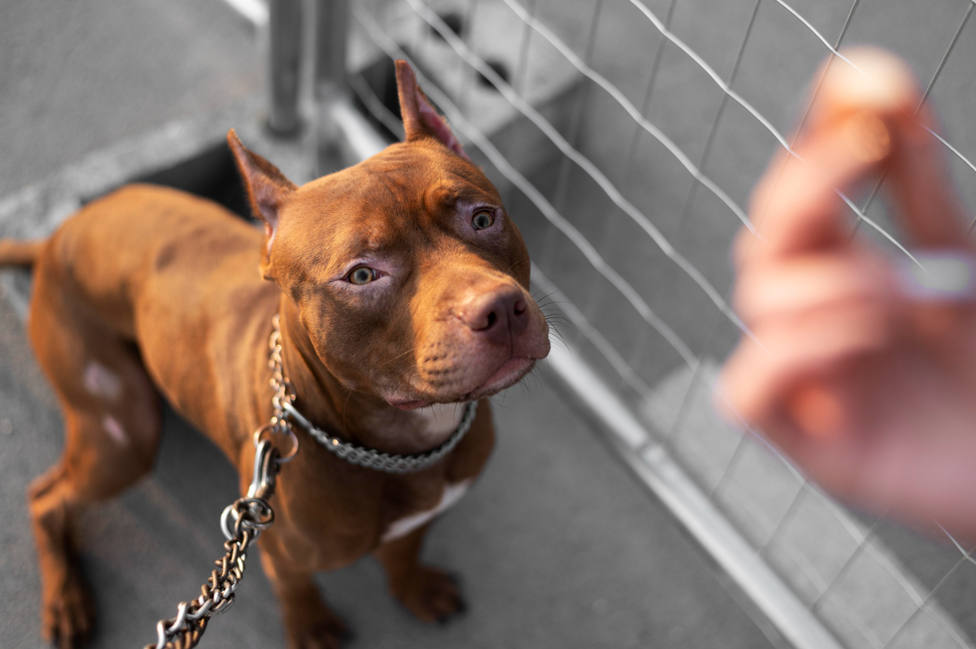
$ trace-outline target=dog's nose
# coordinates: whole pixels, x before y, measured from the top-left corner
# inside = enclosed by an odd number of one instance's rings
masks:
[[[458,314],[460,319],[474,332],[500,344],[507,344],[511,338],[525,330],[528,321],[527,304],[524,294],[518,287],[510,286],[499,289],[473,294],[463,305]]]

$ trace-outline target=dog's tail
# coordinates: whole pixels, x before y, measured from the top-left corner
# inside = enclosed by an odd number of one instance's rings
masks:
[[[41,239],[31,240],[0,239],[0,267],[5,266],[14,266],[29,267],[33,266],[39,255],[45,240]]]

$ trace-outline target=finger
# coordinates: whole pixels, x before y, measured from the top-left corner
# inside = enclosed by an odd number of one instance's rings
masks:
[[[846,243],[849,239],[850,227],[846,210],[838,192],[846,191],[877,169],[888,152],[888,133],[882,122],[868,112],[845,115],[842,119],[821,123],[814,129],[807,129],[801,134],[793,148],[793,155],[786,151],[780,154],[760,181],[753,195],[751,206],[751,217],[762,241],[742,239],[736,252],[741,264],[749,257],[779,257]]]
[[[898,207],[902,222],[912,240],[923,247],[943,247],[963,243],[966,238],[962,211],[946,170],[943,149],[931,132],[935,127],[934,118],[926,107],[922,106],[922,95],[908,67],[893,55],[875,48],[859,48],[845,53],[856,67],[834,65],[825,81],[817,107],[817,121],[829,121],[853,112],[866,112],[879,118],[890,132],[891,151],[884,165],[890,181],[888,185]]]
[[[907,66],[890,54],[876,49],[861,49],[850,52],[850,58],[858,68],[839,67],[826,99],[827,111],[840,112],[859,105],[872,111],[883,119],[891,134],[891,153],[885,164],[890,181],[888,187],[895,200],[902,223],[913,241],[923,247],[945,247],[965,243],[966,237],[962,211],[949,179],[941,146],[931,132],[935,127],[933,115],[922,103],[922,95]]]
[[[951,182],[941,145],[929,129],[934,130],[929,110],[923,107],[917,118],[904,118],[895,132],[895,144],[889,166],[888,190],[894,199],[899,219],[909,237],[919,248],[971,248],[965,223],[965,215]]]
[[[765,239],[767,253],[780,255],[848,240],[849,232],[841,199],[836,193],[846,189],[877,169],[890,152],[891,145],[890,132],[882,118],[909,103],[912,93],[902,84],[866,83],[862,73],[848,65],[825,63],[819,90],[812,100],[808,118],[802,130],[796,134],[792,152],[784,151],[779,154],[757,187],[752,204],[752,217]],[[865,51],[851,53],[856,58],[871,58]]]
[[[762,433],[785,455],[820,487],[845,501],[863,506],[872,505],[874,509],[883,511],[887,509],[878,498],[866,500],[866,493],[874,476],[869,474],[866,464],[870,460],[872,449],[863,437],[849,434],[813,435],[808,431],[798,428],[794,418],[787,417],[763,429]],[[827,383],[824,387],[826,391],[842,401],[848,398],[847,393]]]
[[[846,303],[874,304],[883,309],[898,296],[896,279],[889,265],[865,248],[850,245],[836,252],[813,254],[809,253],[765,264],[759,263],[745,266],[738,276],[734,298],[736,310],[746,325],[753,329],[762,326],[763,322],[778,318],[795,318],[821,309],[840,308]]]
[[[762,428],[765,423],[782,413],[790,414],[788,398],[792,390],[798,386],[830,373],[857,358],[878,353],[891,343],[894,321],[887,312],[872,305],[857,303],[794,318],[781,318],[754,331],[755,338],[743,340],[723,368],[719,383],[721,406],[731,419]]]
[[[924,247],[960,246],[967,242],[963,213],[948,178],[940,146],[932,134],[933,120],[927,109],[918,110],[922,97],[907,67],[891,55],[878,49],[862,48],[847,53],[852,65],[835,63],[827,69],[820,91],[811,105],[810,116],[793,149],[799,159],[792,160],[784,151],[759,185],[753,203],[752,218],[766,240],[765,251],[780,255],[800,248],[827,245],[847,238],[835,190],[843,191],[871,172],[882,169],[891,176],[891,188],[903,223],[912,240]]]

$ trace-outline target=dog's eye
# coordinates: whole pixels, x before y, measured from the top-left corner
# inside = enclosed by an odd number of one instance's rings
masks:
[[[483,209],[478,211],[473,215],[471,223],[474,230],[480,230],[488,228],[494,223],[495,219],[494,211]]]
[[[357,285],[365,285],[375,280],[377,274],[375,270],[366,266],[356,266],[347,276],[347,280],[351,283]]]

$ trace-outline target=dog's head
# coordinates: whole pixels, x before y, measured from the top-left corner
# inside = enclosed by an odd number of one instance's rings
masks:
[[[495,393],[521,379],[549,349],[547,322],[528,291],[530,263],[522,238],[503,207],[497,190],[462,150],[447,124],[423,95],[408,64],[397,61],[397,83],[406,138],[357,165],[297,187],[269,162],[244,148],[232,130],[228,138],[256,215],[264,221],[267,239],[261,271],[293,300],[320,362],[348,389],[373,393],[401,409],[468,400]]]

